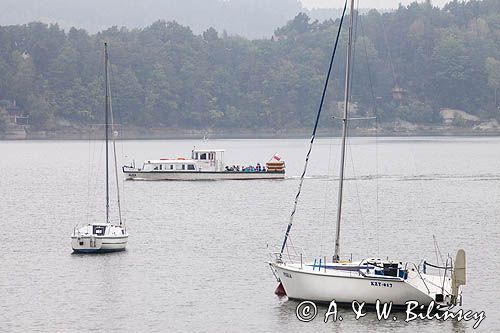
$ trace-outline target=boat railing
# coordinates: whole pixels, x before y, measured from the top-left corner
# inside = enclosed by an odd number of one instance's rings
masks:
[[[421,277],[420,271],[427,275],[427,266],[437,270],[439,272],[439,276],[442,280],[440,285],[436,285],[429,281],[429,283],[436,287],[440,289],[442,294],[449,294],[449,292],[446,292],[445,284],[449,274],[453,272],[453,259],[448,256],[444,265],[445,266],[440,266],[429,263],[423,259],[418,267],[414,265],[419,275],[425,283],[425,278]],[[442,271],[444,271],[442,276],[441,273]]]
[[[412,263],[413,267],[414,265],[415,270],[419,276],[424,285],[427,290],[428,294],[430,294],[430,290],[425,280],[422,276],[419,269],[415,263]]]
[[[306,257],[302,248],[290,246],[287,246],[285,252],[281,252],[279,247],[274,247],[274,251],[270,252],[270,256],[273,261],[281,263],[289,263],[293,264],[300,263],[302,268],[306,259]]]

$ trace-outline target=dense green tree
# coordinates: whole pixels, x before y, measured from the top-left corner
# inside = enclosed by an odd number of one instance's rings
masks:
[[[490,57],[489,56],[486,60],[486,69],[488,73],[488,84],[490,88],[494,91],[494,96],[495,106],[499,107],[498,100],[498,92],[500,88],[500,61],[494,58]]]
[[[125,125],[148,127],[192,128],[205,130],[222,129],[274,129],[282,131],[294,128],[310,128],[314,121],[320,98],[339,20],[316,21],[301,13],[275,32],[272,38],[252,40],[219,32],[212,27],[197,36],[190,28],[175,22],[157,21],[142,29],[129,29],[116,26],[92,35],[81,29],[72,28],[66,33],[57,26],[35,23],[19,26],[0,26],[0,99],[16,100],[17,104],[32,117],[31,123],[38,129],[51,129],[62,120],[83,124],[102,121],[103,95],[103,41],[110,45],[113,108],[117,121]],[[440,122],[439,109],[448,107],[460,109],[484,118],[500,118],[497,111],[500,76],[500,2],[496,0],[453,1],[441,9],[426,3],[414,3],[383,14],[374,10],[356,16],[352,99],[360,114],[376,114],[382,123],[400,119],[417,123]],[[323,126],[331,126],[331,116],[339,112],[338,102],[343,100],[347,31],[343,29],[326,99]],[[269,5],[268,1],[255,0],[259,6]]]

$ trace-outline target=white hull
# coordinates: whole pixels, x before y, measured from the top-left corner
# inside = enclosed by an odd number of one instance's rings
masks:
[[[163,171],[165,172],[157,171],[136,171],[132,172],[124,169],[125,178],[128,180],[186,180],[190,181],[195,180],[245,180],[268,179],[285,179],[285,172],[242,172],[220,171],[190,171]]]
[[[128,234],[124,228],[110,224],[87,224],[75,230],[71,237],[71,243],[73,252],[90,253],[121,251],[125,249],[128,241]]]
[[[72,247],[75,252],[107,252],[120,251],[125,249],[128,241],[128,236],[122,237],[98,237],[85,236],[81,237],[71,237],[71,243]]]
[[[404,305],[408,301],[417,301],[421,304],[427,305],[434,300],[437,293],[441,293],[441,289],[433,287],[428,283],[430,291],[424,286],[416,271],[411,271],[407,279],[396,277],[390,277],[364,276],[357,271],[340,271],[335,269],[319,270],[314,271],[309,267],[300,268],[295,265],[288,265],[281,263],[270,263],[285,290],[287,296],[292,299],[307,300],[319,302],[330,302],[334,300],[338,303],[350,303],[355,300],[369,304],[376,304],[377,300],[384,303],[391,302],[395,305]],[[435,278],[431,276],[424,276],[430,279]],[[445,286],[449,286],[448,280]]]

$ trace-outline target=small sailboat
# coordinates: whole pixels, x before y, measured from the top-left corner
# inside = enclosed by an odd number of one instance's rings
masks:
[[[95,253],[119,251],[125,250],[128,240],[128,235],[124,221],[122,219],[120,197],[120,191],[118,179],[118,175],[115,140],[115,133],[112,109],[110,97],[109,70],[109,59],[107,43],[104,43],[105,63],[105,150],[106,198],[106,214],[104,222],[97,222],[76,226],[71,236],[71,244],[74,252],[81,253]],[[115,176],[117,195],[118,217],[118,222],[112,222],[110,216],[109,161],[109,139],[110,131],[112,134],[112,141],[115,171]]]
[[[335,238],[335,249],[333,255],[321,256],[313,260],[308,260],[288,243],[294,215],[314,140],[317,126],[336,50],[336,42],[330,65],[316,122],[294,206],[280,251],[273,254],[273,258],[269,263],[274,275],[279,283],[275,293],[288,296],[289,299],[305,300],[323,302],[351,303],[355,301],[375,304],[379,301],[403,307],[408,301],[416,301],[421,305],[430,307],[431,302],[435,302],[436,306],[448,307],[462,302],[462,287],[465,283],[465,251],[459,249],[454,262],[450,257],[442,266],[429,264],[425,261],[418,265],[403,260],[385,260],[369,257],[357,261],[341,260],[340,239],[342,212],[346,139],[348,133],[350,90],[353,32],[354,0],[351,0],[344,101],[343,118],[343,130],[341,148],[340,169]],[[337,36],[337,42],[347,6],[347,0]],[[430,269],[437,270],[439,274],[429,274]]]

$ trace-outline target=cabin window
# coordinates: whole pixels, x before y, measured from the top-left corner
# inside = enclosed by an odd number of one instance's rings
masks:
[[[207,158],[207,153],[204,153],[200,154],[200,160],[206,160]]]
[[[188,166],[187,164],[187,170],[195,170],[195,166],[193,164],[189,164]]]
[[[154,170],[158,170],[158,166],[156,166],[152,169]]]
[[[159,170],[162,170],[162,165],[160,163],[159,167]]]
[[[174,165],[171,164],[170,166],[170,170],[173,170],[174,169]]]
[[[182,166],[182,170],[185,170],[186,166],[186,165],[183,164]]]
[[[176,165],[176,170],[183,170],[183,165],[179,164]]]

